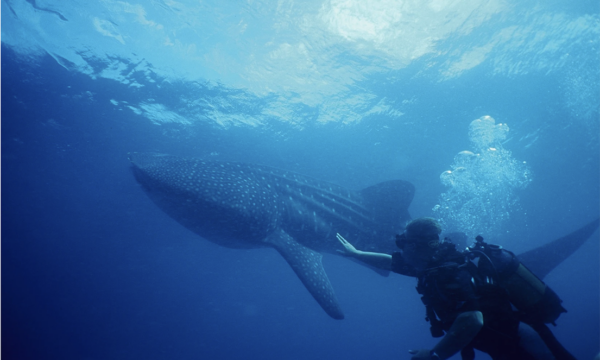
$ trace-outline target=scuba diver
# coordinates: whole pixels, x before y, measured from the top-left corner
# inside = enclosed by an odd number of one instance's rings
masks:
[[[447,239],[440,241],[441,225],[433,218],[418,218],[408,223],[403,234],[396,236],[396,243],[401,251],[390,254],[359,251],[338,233],[337,237],[344,247],[343,254],[378,268],[418,278],[417,290],[426,308],[426,319],[429,323],[432,336],[442,338],[432,349],[410,350],[413,360],[447,359],[460,351],[463,360],[475,359],[474,349],[487,353],[495,360],[525,360],[544,359],[571,360],[575,359],[556,339],[546,324],[554,322],[562,312],[566,312],[557,295],[522,264],[513,253],[503,249],[499,246],[485,243],[482,237],[478,235],[476,243],[462,252],[457,251],[455,245]]]

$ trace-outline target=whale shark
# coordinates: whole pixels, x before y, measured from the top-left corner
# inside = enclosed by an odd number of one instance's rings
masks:
[[[350,239],[361,250],[390,253],[395,249],[394,237],[410,219],[408,208],[412,201],[415,189],[411,183],[401,180],[386,181],[358,191],[352,191],[340,186],[295,173],[265,166],[234,162],[207,161],[199,159],[144,153],[130,153],[129,157],[135,178],[154,202],[166,213],[182,225],[204,238],[221,246],[244,249],[270,247],[278,251],[322,308],[333,318],[342,319],[344,315],[322,264],[322,253],[337,253],[344,248],[336,238],[337,232]]]
[[[340,254],[342,246],[336,237],[336,232],[348,239],[360,250],[392,254],[397,250],[394,239],[411,219],[408,209],[416,190],[411,183],[401,180],[387,181],[356,191],[299,174],[266,166],[235,162],[213,161],[149,153],[130,153],[129,157],[135,178],[152,200],[167,214],[184,226],[207,240],[226,247],[244,249],[271,247],[278,251],[321,307],[334,319],[343,319],[344,315],[322,264],[322,253]],[[600,220],[596,219],[576,231],[516,256],[541,279],[578,249],[598,228]],[[386,276],[390,272],[379,272]]]

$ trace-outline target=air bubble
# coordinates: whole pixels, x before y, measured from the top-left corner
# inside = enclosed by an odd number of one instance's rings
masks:
[[[518,208],[517,190],[525,188],[531,180],[531,173],[525,161],[520,162],[513,158],[511,152],[503,148],[502,143],[506,138],[509,128],[506,124],[495,124],[495,120],[489,116],[485,116],[471,122],[469,129],[469,136],[471,144],[476,153],[467,150],[459,152],[454,158],[454,163],[450,166],[451,170],[447,170],[440,175],[440,181],[448,190],[440,195],[440,203],[433,208],[448,231],[462,231],[473,237],[479,233],[487,233],[489,237],[498,234],[504,223]],[[512,209],[511,213],[507,213],[506,209]]]

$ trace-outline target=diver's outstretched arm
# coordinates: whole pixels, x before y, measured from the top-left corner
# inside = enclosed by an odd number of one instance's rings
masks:
[[[392,256],[384,253],[366,252],[358,250],[350,243],[343,237],[338,233],[335,235],[344,247],[344,250],[337,250],[341,253],[347,256],[352,257],[360,261],[372,266],[385,270],[391,270],[392,260]]]

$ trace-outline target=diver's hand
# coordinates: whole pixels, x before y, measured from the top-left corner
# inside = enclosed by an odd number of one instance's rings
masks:
[[[353,256],[357,254],[358,254],[358,250],[351,244],[341,235],[338,232],[336,235],[337,238],[344,247],[344,250],[336,250],[339,252],[345,255],[349,256]]]
[[[427,349],[422,349],[418,350],[409,350],[409,353],[413,355],[410,360],[440,360],[439,356],[435,355],[431,356],[431,350]]]

